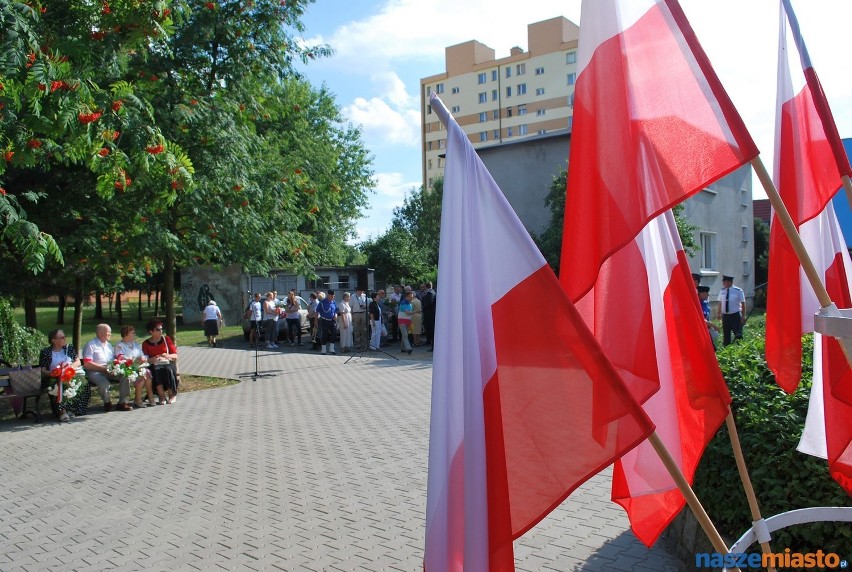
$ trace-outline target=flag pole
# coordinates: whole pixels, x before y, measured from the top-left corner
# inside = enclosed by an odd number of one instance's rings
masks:
[[[847,201],[851,209],[852,207],[852,181],[848,175],[842,175],[841,178]]]
[[[759,506],[746,465],[742,451],[737,428],[732,412],[730,409],[726,419],[726,423],[738,471],[745,491],[751,514],[755,531],[760,528],[761,532],[758,536],[758,540],[763,553],[768,555],[772,553],[768,538],[762,541],[759,539],[768,537],[768,531],[765,526],[765,522],[761,514]],[[775,567],[771,565],[767,568],[769,572],[776,572]],[[766,536],[762,535],[764,531],[767,532]]]
[[[793,221],[760,157],[758,155],[751,163],[783,228],[812,287],[821,307],[825,308],[832,305],[832,301],[800,237]]]
[[[681,492],[685,498],[687,503],[716,551],[721,554],[728,554],[730,551],[713,523],[698,499],[686,478],[655,430],[648,439]]]

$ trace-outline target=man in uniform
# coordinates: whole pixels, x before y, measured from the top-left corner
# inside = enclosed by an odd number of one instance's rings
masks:
[[[720,291],[717,299],[719,303],[719,312],[721,316],[723,328],[723,342],[725,346],[732,344],[731,336],[733,335],[734,341],[742,339],[742,329],[744,322],[744,316],[745,296],[743,290],[733,285],[734,280],[732,276],[723,276],[723,287]]]

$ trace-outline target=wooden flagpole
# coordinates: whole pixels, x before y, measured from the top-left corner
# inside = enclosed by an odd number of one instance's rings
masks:
[[[732,411],[730,411],[726,417],[726,423],[738,471],[745,491],[753,522],[757,523],[763,521],[759,505],[750,478],[745,462],[739,439],[737,427],[734,420]],[[763,554],[771,554],[772,552],[768,541],[759,542]],[[768,568],[769,572],[776,572],[775,567],[770,565]]]
[[[716,551],[721,554],[729,554],[729,549],[698,499],[690,485],[658,434],[655,430],[648,438],[664,465],[685,498],[687,503]]]

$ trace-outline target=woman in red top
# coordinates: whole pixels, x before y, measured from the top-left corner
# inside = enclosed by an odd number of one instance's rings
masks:
[[[176,345],[169,337],[163,334],[163,325],[161,320],[150,320],[147,324],[147,329],[151,337],[143,342],[142,347],[143,354],[148,357],[154,386],[159,398],[159,405],[175,403],[177,392],[177,378],[176,361],[178,357]],[[165,389],[168,389],[169,395],[168,401],[165,396]]]

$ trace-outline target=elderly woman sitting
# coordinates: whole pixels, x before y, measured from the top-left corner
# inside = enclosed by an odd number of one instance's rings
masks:
[[[147,391],[148,400],[150,405],[153,406],[155,402],[152,384],[152,375],[148,368],[148,356],[144,354],[141,346],[135,339],[136,332],[134,326],[126,325],[121,328],[121,341],[115,345],[114,350],[116,357],[120,355],[128,360],[132,360],[135,370],[138,370],[138,375],[133,381],[135,389],[135,394],[134,407],[138,408],[142,408],[146,407],[142,400],[142,388],[144,387]]]
[[[151,337],[142,343],[142,350],[149,360],[153,386],[159,397],[159,405],[175,403],[178,386],[176,363],[178,356],[176,347],[173,341],[163,333],[163,323],[159,320],[150,320],[146,327]],[[167,400],[165,394],[166,389],[170,395]]]
[[[62,366],[75,368],[80,368],[81,364],[74,346],[66,343],[66,337],[62,329],[53,329],[48,334],[50,346],[41,350],[39,357],[39,363],[42,374],[43,388],[47,389],[52,383],[51,373],[56,368]],[[56,403],[52,398],[50,402],[53,413],[59,421],[64,422],[70,421],[77,415],[82,415],[86,414],[91,395],[89,383],[83,383],[79,391],[75,397],[66,402]]]

